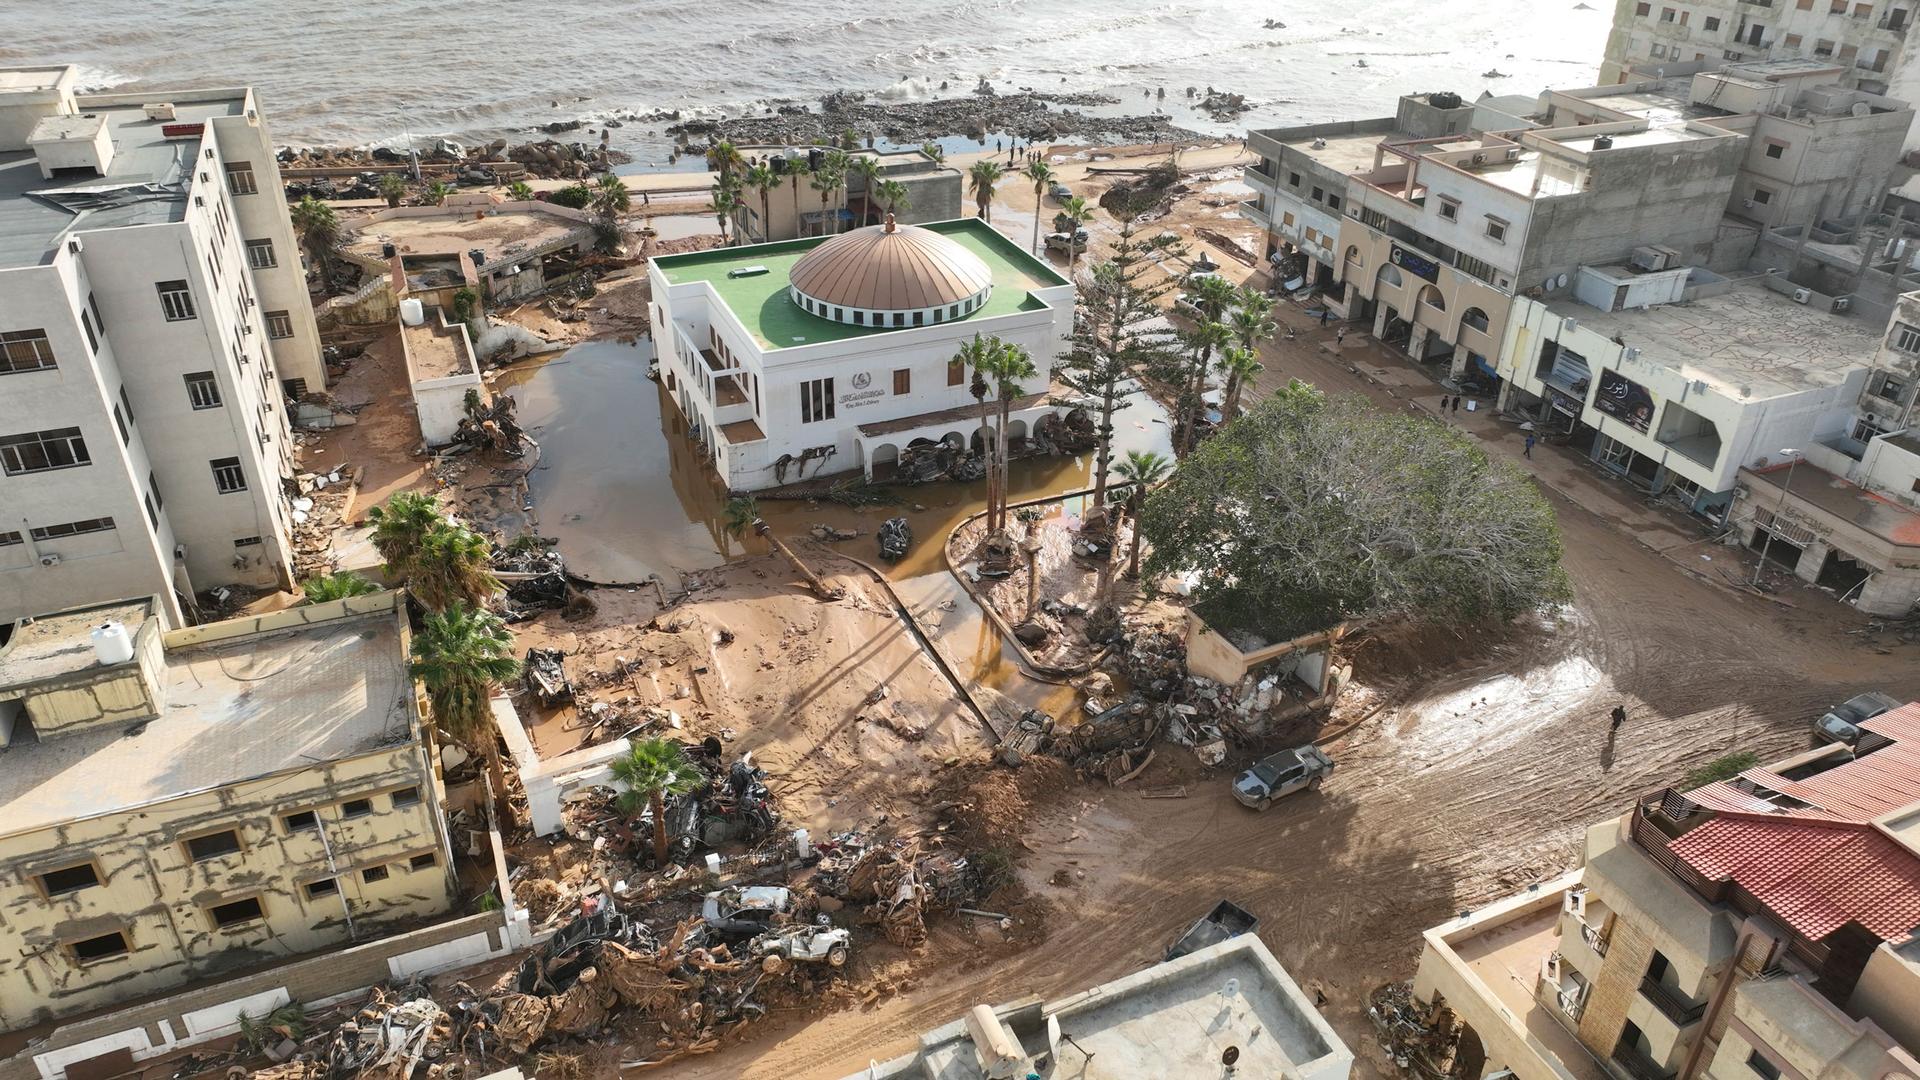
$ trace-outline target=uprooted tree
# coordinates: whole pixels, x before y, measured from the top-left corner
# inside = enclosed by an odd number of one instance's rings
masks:
[[[1356,400],[1335,400],[1296,380],[1195,450],[1166,484],[1148,497],[1139,522],[1152,551],[1146,566],[1151,574],[1197,572],[1196,604],[1211,622],[1282,640],[1344,620],[1401,615],[1445,623],[1504,618],[1567,600],[1571,592],[1561,564],[1561,540],[1552,509],[1521,471],[1489,458],[1463,434],[1429,420],[1379,412]]]

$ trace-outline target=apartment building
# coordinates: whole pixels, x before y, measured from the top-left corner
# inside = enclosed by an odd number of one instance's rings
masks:
[[[67,610],[14,624],[0,653],[0,1032],[324,950],[361,942],[449,909],[456,889],[433,748],[408,667],[408,625],[398,593],[388,593],[170,631],[152,597]]]
[[[1916,43],[1910,32],[1917,14],[1914,0],[1618,0],[1600,72],[1601,83],[1623,82],[1679,64],[1804,59],[1833,64],[1841,69],[1841,85],[1909,101],[1920,93],[1920,66],[1913,62]],[[1920,148],[1920,131],[1909,131],[1906,148]]]
[[[1645,796],[1625,816],[1588,829],[1582,868],[1428,931],[1413,990],[1437,1024],[1454,1025],[1453,1074],[1472,1078],[1506,1071],[1521,1080],[1778,1080],[1782,1077],[1875,1080],[1920,1074],[1920,813],[1920,706],[1911,705],[1867,722],[1857,745],[1832,744],[1686,791],[1668,789]]]
[[[325,387],[317,332],[268,134],[251,91],[243,88],[76,97],[71,67],[0,70],[0,620],[126,595],[155,595],[170,626],[189,622],[194,592],[222,585],[288,588],[291,570],[282,482],[293,470],[284,396]]]

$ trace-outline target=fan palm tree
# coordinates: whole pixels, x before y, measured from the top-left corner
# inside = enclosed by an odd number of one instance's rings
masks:
[[[1115,467],[1120,477],[1130,485],[1126,505],[1126,512],[1132,524],[1131,548],[1126,576],[1130,579],[1138,579],[1141,554],[1141,531],[1139,527],[1139,517],[1147,489],[1163,480],[1171,469],[1171,461],[1157,452],[1132,450]]]
[[[738,182],[729,177],[724,177],[713,186],[711,197],[711,205],[723,239],[723,246],[728,245],[728,229],[734,213],[741,205]]]
[[[1077,243],[1077,233],[1086,222],[1090,220],[1093,214],[1093,209],[1083,197],[1075,196],[1068,199],[1063,205],[1062,214],[1070,220],[1068,232],[1069,277],[1071,278],[1078,252]]]
[[[1040,161],[1035,161],[1028,164],[1022,172],[1025,177],[1033,182],[1036,202],[1032,249],[1035,254],[1039,254],[1041,224],[1044,211],[1044,197],[1047,187],[1055,178],[1055,174],[1049,165]]]
[[[770,240],[770,193],[772,188],[777,185],[778,179],[769,167],[764,165],[754,165],[747,169],[744,178],[744,184],[758,193],[761,211],[760,226],[760,240]]]
[[[1243,347],[1229,347],[1222,352],[1220,366],[1227,376],[1227,382],[1223,393],[1222,412],[1223,422],[1229,422],[1238,416],[1239,402],[1245,385],[1264,369],[1253,350]]]
[[[619,810],[630,817],[638,813],[643,804],[651,810],[656,868],[665,868],[668,856],[668,838],[665,819],[667,799],[691,793],[705,783],[705,775],[685,756],[681,743],[661,738],[631,742],[627,756],[613,759],[610,767],[613,777],[627,787],[618,797]]]
[[[987,398],[992,388],[988,376],[997,364],[996,352],[1003,346],[999,338],[984,338],[977,333],[971,340],[962,343],[954,358],[971,372],[969,390],[979,406],[979,429],[984,432],[988,430],[990,413]],[[997,479],[990,463],[987,474],[988,488],[988,515],[990,532],[993,518],[993,509],[996,500],[995,485]]]
[[[627,211],[631,205],[630,192],[623,180],[611,172],[600,176],[594,184],[591,205],[592,210],[598,213],[610,224],[616,221],[619,215]]]
[[[836,148],[827,151],[824,157],[823,169],[833,176],[836,187],[840,194],[840,205],[843,209],[849,205],[848,192],[849,176],[852,169],[854,158],[844,150]],[[834,231],[839,232],[839,223],[836,217]]]
[[[1204,409],[1204,400],[1208,378],[1212,371],[1212,357],[1216,350],[1224,349],[1232,345],[1232,333],[1225,324],[1207,319],[1186,335],[1186,343],[1193,351],[1193,359],[1188,374],[1190,381],[1181,391],[1179,413],[1180,433],[1179,452],[1184,453],[1192,450],[1197,443],[1197,427]]]
[[[389,577],[403,582],[411,576],[418,564],[429,532],[444,522],[439,507],[432,497],[418,492],[403,491],[392,496],[384,505],[369,509],[367,516],[372,525],[371,543],[384,561]]]
[[[706,165],[709,170],[717,173],[723,179],[744,168],[744,159],[731,142],[723,139],[710,145],[705,154]]]
[[[840,177],[829,168],[824,167],[809,174],[808,184],[819,196],[821,207],[821,218],[820,225],[821,235],[826,235],[828,231],[829,202],[834,192],[838,191],[841,181]]]
[[[1022,347],[1009,343],[1000,343],[997,338],[992,340],[999,344],[990,373],[994,379],[999,407],[995,443],[996,468],[999,476],[997,508],[990,507],[990,529],[999,534],[1006,533],[1010,483],[1010,441],[1008,436],[1011,403],[1024,392],[1019,381],[1035,377],[1039,372],[1030,354]]]
[[[798,556],[779,539],[758,513],[757,501],[750,496],[740,496],[729,500],[724,509],[723,518],[727,534],[737,540],[750,530],[764,539],[802,576],[811,592],[820,600],[834,600],[841,595],[839,591],[829,586],[801,561]]]
[[[787,175],[791,190],[793,205],[796,235],[799,235],[800,207],[799,188],[804,182],[811,186],[812,173],[804,167],[804,159],[799,159],[790,165]]]
[[[935,142],[924,142],[920,148],[921,152],[937,166],[944,165],[945,151]]]
[[[487,538],[461,525],[441,520],[426,536],[414,570],[408,579],[408,590],[428,611],[442,611],[460,602],[482,606],[502,588],[491,570],[492,548]]]
[[[536,199],[536,194],[529,184],[523,181],[516,181],[508,186],[507,193],[510,200],[517,201],[532,201]]]
[[[881,181],[881,169],[876,157],[868,154],[850,156],[847,168],[847,177],[849,181],[857,177],[861,181],[869,212],[875,203]],[[863,212],[861,223],[865,224],[866,216]]]
[[[302,589],[304,595],[303,604],[310,605],[372,594],[379,591],[379,587],[359,574],[348,571],[311,578],[304,583]]]
[[[290,210],[291,221],[303,244],[309,252],[321,273],[323,282],[330,277],[332,245],[338,237],[339,227],[338,218],[330,205],[309,195],[303,197]]]
[[[978,217],[990,222],[991,205],[994,197],[994,187],[1005,175],[1003,167],[995,160],[982,160],[974,163],[969,170],[970,191],[976,203]]]
[[[389,208],[397,208],[407,192],[407,185],[404,177],[396,173],[386,173],[381,176],[378,182],[377,188],[380,194],[386,201]]]
[[[484,755],[496,808],[507,806],[505,782],[489,700],[494,690],[516,679],[521,665],[513,658],[513,637],[496,614],[458,602],[445,610],[427,614],[412,639],[410,673],[425,685],[432,722],[442,735]]]
[[[439,207],[443,205],[448,197],[456,192],[456,187],[444,181],[434,181],[427,186],[422,195],[424,205]]]
[[[880,182],[874,190],[875,196],[883,206],[886,214],[891,215],[911,207],[909,191],[903,183],[893,180],[885,180]]]

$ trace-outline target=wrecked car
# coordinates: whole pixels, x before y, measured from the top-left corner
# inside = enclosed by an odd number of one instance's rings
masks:
[[[789,889],[777,886],[747,886],[720,890],[706,894],[701,913],[703,919],[712,930],[723,935],[753,936],[765,933],[773,924],[775,916],[783,914],[790,910],[792,899]]]
[[[789,960],[799,962],[823,963],[834,968],[844,967],[850,951],[851,934],[847,929],[831,927],[823,914],[815,925],[794,927],[767,933],[753,940],[751,947],[755,955],[777,955]]]
[[[1334,767],[1332,760],[1315,746],[1307,745],[1275,754],[1259,762],[1235,779],[1232,789],[1234,797],[1244,805],[1257,810],[1266,810],[1275,800],[1299,790],[1317,790]]]

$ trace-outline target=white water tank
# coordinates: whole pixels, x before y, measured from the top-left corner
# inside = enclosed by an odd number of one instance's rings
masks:
[[[424,325],[426,318],[423,302],[416,298],[405,298],[400,303],[400,316],[403,323],[409,326],[419,326]]]
[[[108,621],[92,629],[91,640],[98,660],[104,667],[129,662],[134,656],[133,642],[125,627],[114,621]]]

